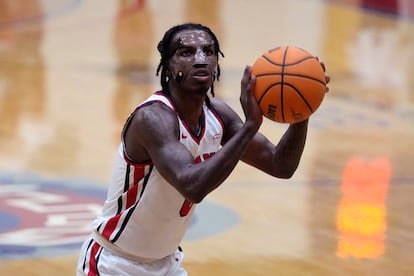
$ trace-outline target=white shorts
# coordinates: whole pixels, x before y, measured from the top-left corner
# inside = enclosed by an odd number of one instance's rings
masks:
[[[149,263],[142,263],[130,260],[119,256],[112,253],[94,241],[92,238],[86,240],[82,246],[77,266],[77,276],[94,275],[106,276],[106,275],[129,276],[165,276],[187,276],[187,272],[181,266],[183,258],[183,252],[179,249],[174,253],[162,259]]]

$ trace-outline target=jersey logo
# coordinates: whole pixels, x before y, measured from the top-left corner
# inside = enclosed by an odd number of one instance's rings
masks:
[[[187,137],[187,135],[183,134],[181,134],[181,138],[184,139],[188,138]]]

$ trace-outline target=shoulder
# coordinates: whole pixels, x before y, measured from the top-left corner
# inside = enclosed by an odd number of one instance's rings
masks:
[[[177,116],[175,111],[169,106],[162,102],[156,101],[148,102],[136,109],[134,116],[131,123],[141,128],[144,127],[154,127],[158,125],[163,125],[166,123],[167,125],[173,121],[177,121]]]
[[[179,133],[178,119],[174,111],[169,107],[163,103],[159,102],[154,102],[151,104],[142,106],[135,110],[135,111],[124,128],[122,137],[125,145],[125,151],[130,160],[139,163],[152,159],[149,154],[149,151],[154,151],[167,143],[178,141]]]

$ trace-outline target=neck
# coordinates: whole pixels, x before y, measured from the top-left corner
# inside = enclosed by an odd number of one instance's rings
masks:
[[[203,106],[205,99],[206,95],[203,95],[191,93],[175,93],[170,91],[170,96],[178,112],[182,118],[193,130],[198,129],[199,125],[199,119],[201,115]]]

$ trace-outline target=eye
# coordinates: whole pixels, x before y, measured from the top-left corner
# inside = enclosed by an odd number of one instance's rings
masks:
[[[188,47],[183,47],[179,49],[178,48],[177,53],[178,55],[184,57],[188,57],[192,55],[194,51],[192,48]]]
[[[181,57],[182,56],[186,57],[191,56],[192,52],[190,50],[186,49],[187,50],[183,50],[181,53]]]
[[[215,55],[214,54],[214,50],[211,48],[205,48],[204,51],[207,56]]]

